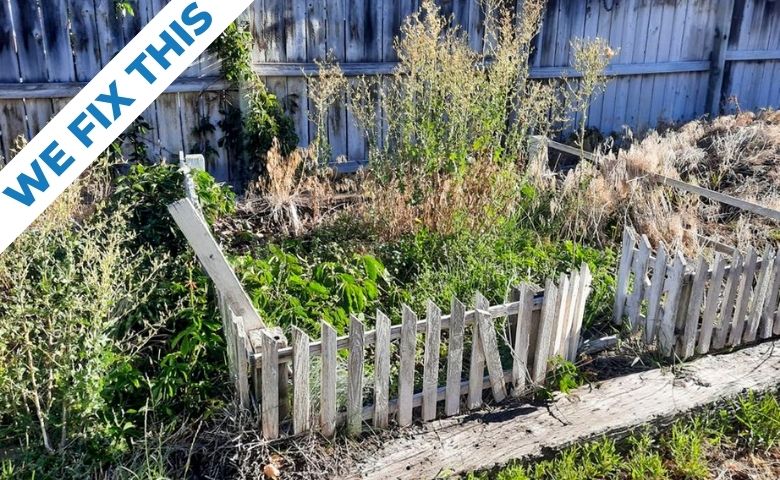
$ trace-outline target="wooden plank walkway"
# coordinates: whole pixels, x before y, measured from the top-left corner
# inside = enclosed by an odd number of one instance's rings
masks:
[[[729,354],[705,357],[688,363],[683,377],[676,377],[667,369],[644,372],[604,381],[596,388],[585,386],[575,391],[568,397],[559,397],[549,408],[524,405],[504,406],[498,411],[479,415],[454,417],[429,423],[414,432],[407,431],[403,437],[388,441],[376,452],[360,460],[359,468],[352,478],[379,479],[409,479],[434,478],[442,472],[459,473],[490,468],[512,460],[539,457],[544,449],[558,449],[583,439],[603,435],[619,436],[633,428],[648,422],[663,422],[699,407],[727,398],[732,398],[746,390],[769,391],[778,385],[777,371],[780,365],[780,340],[748,348]]]

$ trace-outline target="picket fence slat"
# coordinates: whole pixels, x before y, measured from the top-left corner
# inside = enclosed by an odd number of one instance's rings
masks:
[[[628,300],[627,309],[632,332],[636,332],[639,327],[639,318],[641,311],[640,309],[645,289],[645,284],[644,280],[646,275],[648,263],[650,258],[651,246],[647,235],[641,235],[639,242],[639,250],[633,259],[633,266],[632,270],[633,276],[633,290]]]
[[[629,229],[625,228],[623,234],[621,253],[621,258],[619,266],[616,287],[616,295],[614,309],[613,322],[620,325],[623,321],[623,315],[627,299],[627,294],[629,283],[629,276],[631,269],[634,252],[634,246],[636,241]]]
[[[579,275],[579,283],[577,291],[577,298],[574,307],[575,311],[572,320],[572,326],[569,335],[569,353],[567,360],[573,362],[576,360],[577,356],[587,301],[590,294],[592,281],[592,275],[587,264],[583,262]]]
[[[488,373],[490,377],[493,397],[496,402],[502,402],[506,397],[506,390],[503,376],[503,372],[498,347],[496,332],[490,318],[489,312],[482,310],[478,310],[477,314],[478,322],[478,327],[483,351],[485,355]]]
[[[681,346],[681,358],[685,359],[694,355],[702,303],[704,299],[704,293],[709,265],[706,259],[700,255],[697,263],[687,310]]]
[[[754,297],[750,309],[748,325],[744,338],[744,342],[753,342],[757,338],[760,325],[761,327],[765,301],[766,302],[771,281],[771,277],[775,254],[774,250],[769,246],[767,246],[762,256],[763,262],[759,270],[758,278],[754,293]]]
[[[263,437],[268,440],[279,438],[279,378],[278,345],[276,339],[268,333],[264,331],[262,337],[263,362],[262,367],[262,425]]]
[[[513,358],[512,381],[514,385],[514,395],[519,396],[525,388],[526,382],[530,375],[528,369],[528,362],[532,316],[533,290],[528,284],[523,284],[518,288],[514,289],[517,293],[517,297],[521,305],[521,309],[516,318],[515,336],[513,346]]]
[[[740,284],[739,293],[732,323],[732,327],[728,342],[730,346],[736,346],[740,344],[744,330],[749,303],[752,292],[754,275],[756,267],[757,255],[754,247],[749,247]]]
[[[664,312],[659,332],[659,347],[662,354],[667,357],[672,355],[675,342],[675,331],[677,312],[679,303],[681,296],[681,289],[685,271],[685,260],[682,253],[678,252],[674,259],[672,267],[665,281],[666,300],[664,306]]]
[[[474,409],[479,408],[482,404],[482,378],[484,377],[485,365],[485,356],[478,321],[472,325],[472,344],[470,361],[469,380],[469,391],[467,403],[469,409]],[[489,308],[489,303],[481,295],[476,294],[475,308],[477,311]]]
[[[723,349],[731,329],[732,313],[733,313],[740,283],[740,278],[743,267],[743,257],[740,251],[736,251],[733,256],[724,291],[724,296],[719,317],[719,322],[715,330],[715,337],[712,344],[712,348],[716,350]]]
[[[308,335],[297,327],[293,327],[292,334],[294,355],[293,370],[293,386],[294,390],[293,405],[293,430],[296,435],[310,430],[310,395],[309,380],[310,360],[309,349],[310,339]]]
[[[578,299],[580,292],[580,271],[575,271],[571,273],[568,300],[567,311],[561,350],[561,355],[565,360],[569,360],[571,357],[571,347],[572,331],[574,327],[574,317],[576,313],[578,304]]]
[[[723,287],[723,280],[725,273],[725,261],[723,255],[716,253],[713,265],[713,271],[712,276],[709,282],[709,288],[706,296],[701,329],[696,350],[697,354],[705,354],[709,351],[712,339],[714,323],[718,308]]]
[[[336,428],[337,396],[336,388],[337,380],[337,334],[334,328],[322,320],[321,325],[321,340],[322,344],[321,357],[321,383],[320,387],[321,391],[320,406],[320,426],[323,436],[330,437],[334,435]]]
[[[422,416],[423,421],[430,421],[436,417],[438,379],[440,346],[441,340],[440,336],[441,328],[441,310],[432,300],[428,300],[426,320],[427,324],[424,355],[423,388],[423,393]]]
[[[414,383],[416,339],[416,330],[417,318],[414,313],[408,306],[404,305],[402,315],[402,325],[400,345],[400,365],[398,385],[398,424],[403,427],[412,424],[412,402]]]
[[[376,324],[375,370],[374,397],[374,403],[375,407],[373,421],[374,426],[378,428],[384,428],[388,427],[389,411],[390,379],[390,361],[391,357],[390,346],[390,331],[391,323],[389,317],[380,311],[377,311]]]
[[[552,280],[547,280],[545,292],[544,300],[537,339],[532,378],[537,385],[541,385],[544,381],[546,375],[548,363],[551,339],[554,331],[557,301],[558,297],[558,289]]]
[[[250,371],[247,353],[248,349],[247,344],[248,340],[242,317],[236,316],[231,313],[232,319],[232,325],[235,342],[233,346],[235,361],[235,369],[233,373],[236,377],[235,381],[240,403],[241,409],[248,409],[250,405],[249,380],[248,372]],[[227,317],[222,317],[223,321]]]
[[[568,316],[569,307],[572,291],[571,286],[572,282],[569,276],[562,274],[559,279],[559,294],[556,311],[556,317],[555,334],[550,349],[550,356],[563,355],[562,349]]]
[[[778,251],[774,263],[774,279],[770,291],[770,296],[765,308],[764,316],[773,335],[780,335],[780,305],[777,304],[780,302],[780,251]]]
[[[362,431],[362,408],[363,398],[362,394],[363,386],[364,356],[364,324],[357,318],[352,316],[350,322],[350,330],[349,334],[350,340],[347,380],[348,381],[347,398],[347,433],[352,436],[357,435]]]
[[[653,343],[656,337],[662,313],[661,303],[667,270],[667,252],[664,246],[660,244],[653,267],[653,278],[649,289],[647,305],[647,314],[645,318],[644,332],[644,340],[647,345]]]
[[[449,333],[449,339],[447,365],[447,377],[445,407],[445,415],[450,416],[458,414],[460,410],[460,391],[462,372],[464,342],[465,318],[465,305],[456,298],[454,296],[451,303],[451,319]]]

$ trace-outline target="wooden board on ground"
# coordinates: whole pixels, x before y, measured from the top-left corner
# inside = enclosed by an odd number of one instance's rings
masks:
[[[559,397],[551,407],[533,408],[526,404],[502,408],[500,415],[488,421],[490,414],[458,416],[430,423],[397,439],[386,441],[379,450],[359,460],[359,467],[352,478],[380,479],[433,478],[443,471],[455,474],[494,467],[512,460],[540,456],[543,449],[558,449],[587,438],[603,435],[621,435],[633,428],[648,422],[663,422],[694,409],[723,399],[732,398],[748,390],[760,392],[774,389],[779,382],[776,372],[780,364],[780,341],[766,343],[729,354],[710,356],[687,363],[684,377],[675,377],[668,369],[648,371],[604,381],[596,388],[587,386],[575,391],[568,397]]]

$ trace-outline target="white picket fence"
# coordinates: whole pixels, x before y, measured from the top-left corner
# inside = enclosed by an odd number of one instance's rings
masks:
[[[767,247],[760,258],[752,247],[744,253],[737,251],[729,258],[717,252],[711,263],[703,254],[690,262],[680,251],[671,251],[661,244],[655,253],[645,235],[639,236],[628,228],[624,230],[613,319],[617,325],[626,321],[632,332],[643,331],[642,337],[646,345],[655,345],[664,356],[676,355],[682,359],[720,349],[737,346],[780,334],[780,257],[773,248]]]

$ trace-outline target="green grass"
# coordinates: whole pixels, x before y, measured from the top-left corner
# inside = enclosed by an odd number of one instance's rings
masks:
[[[556,454],[553,458],[526,464],[517,463],[508,465],[496,472],[478,472],[467,475],[469,480],[578,480],[601,479],[656,480],[703,480],[711,478],[718,465],[718,458],[735,458],[759,456],[778,446],[780,441],[780,405],[777,394],[758,395],[750,393],[721,407],[678,420],[668,428],[660,430],[651,428],[636,433],[617,443],[607,438],[570,447]]]

